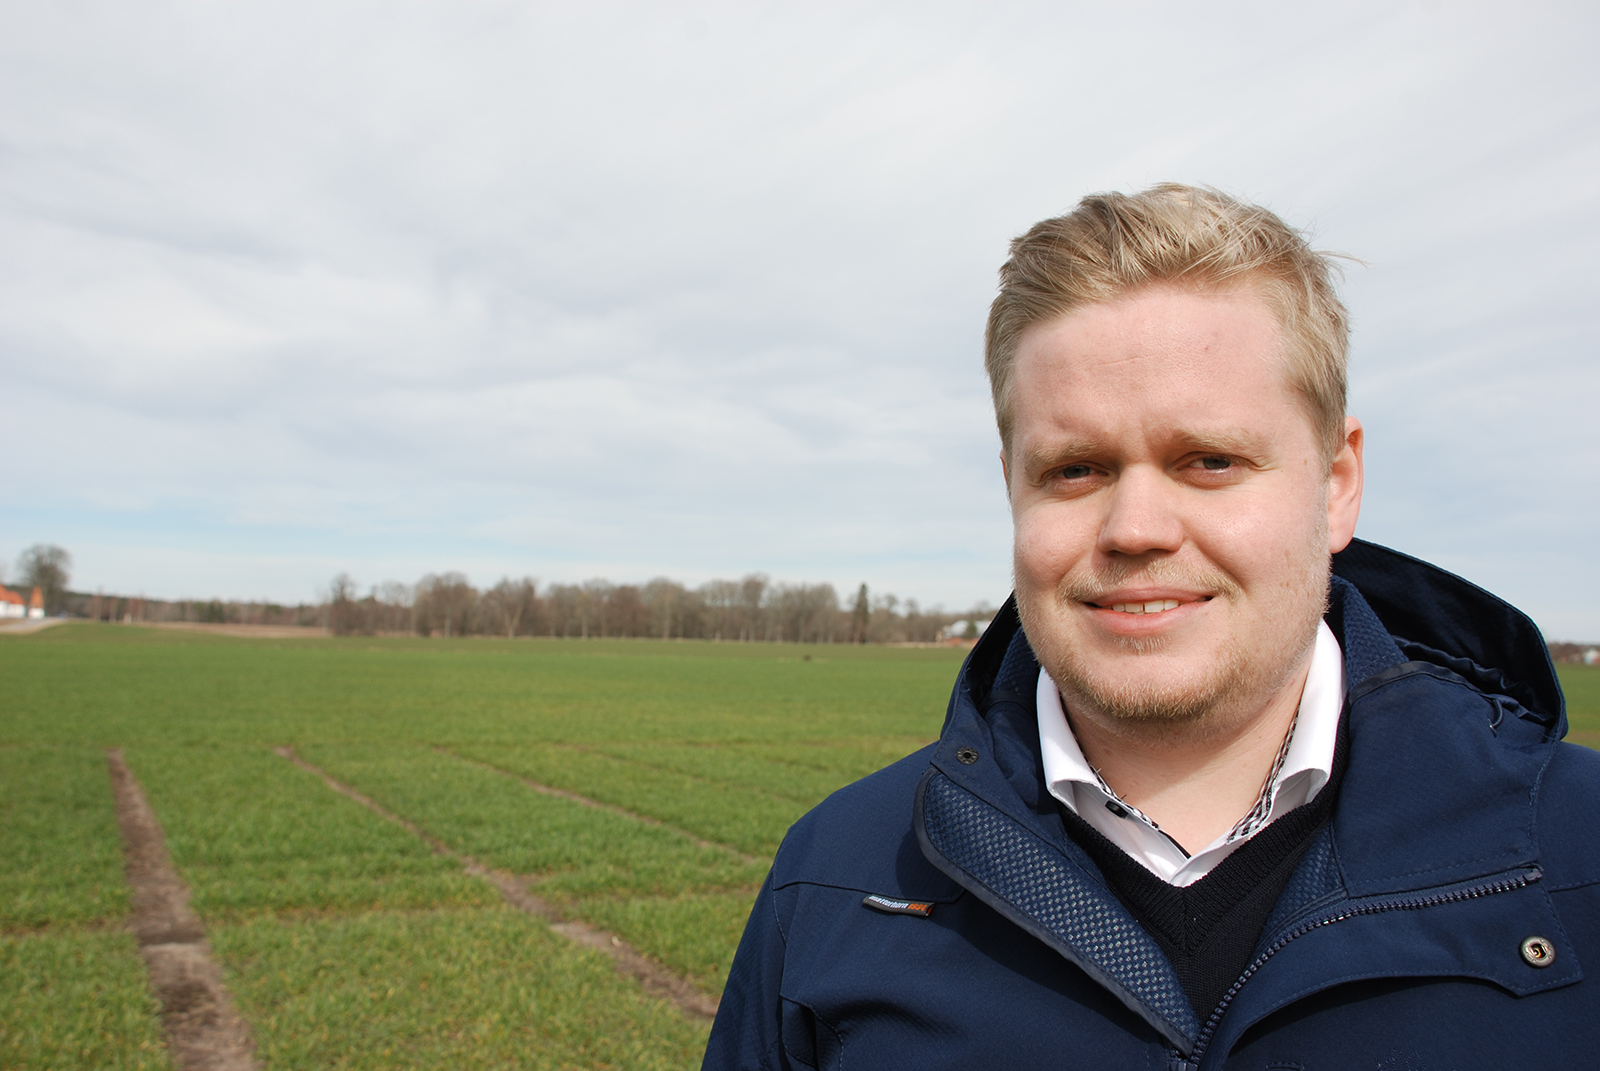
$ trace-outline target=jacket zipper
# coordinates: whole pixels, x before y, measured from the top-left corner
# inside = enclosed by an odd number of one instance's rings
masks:
[[[1389,911],[1425,908],[1504,892],[1528,886],[1542,878],[1542,872],[1535,867],[1520,876],[1456,891],[1428,896],[1385,900],[1353,907],[1338,914],[1319,918],[1301,924],[1277,939],[1252,962],[1232,985],[1206,1023],[1190,1056],[1186,1059],[1171,1061],[1174,1068],[1198,1068],[1225,1013],[1240,989],[1271,957],[1296,938],[1319,928],[1356,917]]]

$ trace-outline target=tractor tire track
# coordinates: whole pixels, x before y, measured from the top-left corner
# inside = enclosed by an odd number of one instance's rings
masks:
[[[131,925],[160,1004],[170,1052],[183,1071],[256,1071],[250,1028],[237,1013],[224,984],[222,972],[212,958],[201,923],[189,907],[189,892],[172,866],[161,826],[118,747],[107,750],[107,761],[123,843],[127,878],[132,892]]]
[[[434,745],[433,749],[437,752],[514,780],[532,790],[548,796],[564,799],[591,808],[614,814],[642,824],[668,829],[683,836],[698,847],[724,851],[749,864],[770,864],[770,860],[745,853],[729,845],[702,838],[684,829],[659,819],[559,788],[538,782],[485,761],[464,756],[444,746]],[[648,767],[681,776],[685,776],[664,768]]]
[[[675,1004],[687,1017],[702,1019],[714,1019],[720,999],[706,995],[687,980],[646,958],[617,936],[580,921],[566,919],[554,906],[529,891],[524,882],[508,872],[489,868],[469,855],[455,850],[414,823],[393,812],[297,754],[291,746],[276,747],[275,753],[320,778],[330,789],[358,803],[421,839],[437,854],[457,861],[466,872],[492,883],[513,906],[544,921],[552,931],[574,943],[607,954],[615,970],[638,981],[647,993]]]

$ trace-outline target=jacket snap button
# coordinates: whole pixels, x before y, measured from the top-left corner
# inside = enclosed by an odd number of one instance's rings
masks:
[[[1548,967],[1553,963],[1555,956],[1555,950],[1552,944],[1544,938],[1539,936],[1530,936],[1521,943],[1520,950],[1521,955],[1525,962],[1531,966],[1538,968]]]
[[[973,748],[964,746],[956,750],[956,758],[963,764],[970,765],[976,763],[979,758],[979,753]]]

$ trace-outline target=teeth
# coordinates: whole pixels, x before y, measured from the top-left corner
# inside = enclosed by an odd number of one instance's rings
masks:
[[[1110,607],[1115,611],[1136,614],[1143,614],[1156,613],[1177,608],[1180,604],[1179,600],[1165,599],[1139,603],[1126,603],[1114,604]]]

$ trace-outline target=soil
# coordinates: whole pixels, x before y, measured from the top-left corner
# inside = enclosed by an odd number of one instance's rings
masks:
[[[328,636],[327,630],[317,626],[264,625],[186,622],[134,622],[132,626],[137,627],[201,632],[247,638],[315,638]]]
[[[0,623],[0,634],[18,635],[31,633],[63,623],[67,619],[57,617],[38,619],[7,619]]]
[[[435,853],[457,860],[465,871],[493,883],[510,904],[547,922],[551,930],[573,942],[609,955],[617,972],[635,978],[646,992],[673,1003],[690,1018],[713,1019],[720,1001],[699,991],[692,983],[642,955],[617,936],[579,921],[565,919],[555,907],[529,891],[523,878],[484,865],[468,855],[454,851],[438,839],[297,755],[290,746],[274,749],[281,756],[321,778],[333,790],[357,802],[425,841]]]
[[[118,749],[109,749],[107,759],[123,841],[127,877],[132,890],[131,927],[147,965],[152,986],[160,1002],[170,1050],[178,1066],[186,1071],[253,1071],[257,1068],[249,1028],[236,1012],[206,942],[203,927],[189,907],[189,892],[172,867],[161,826]]]

